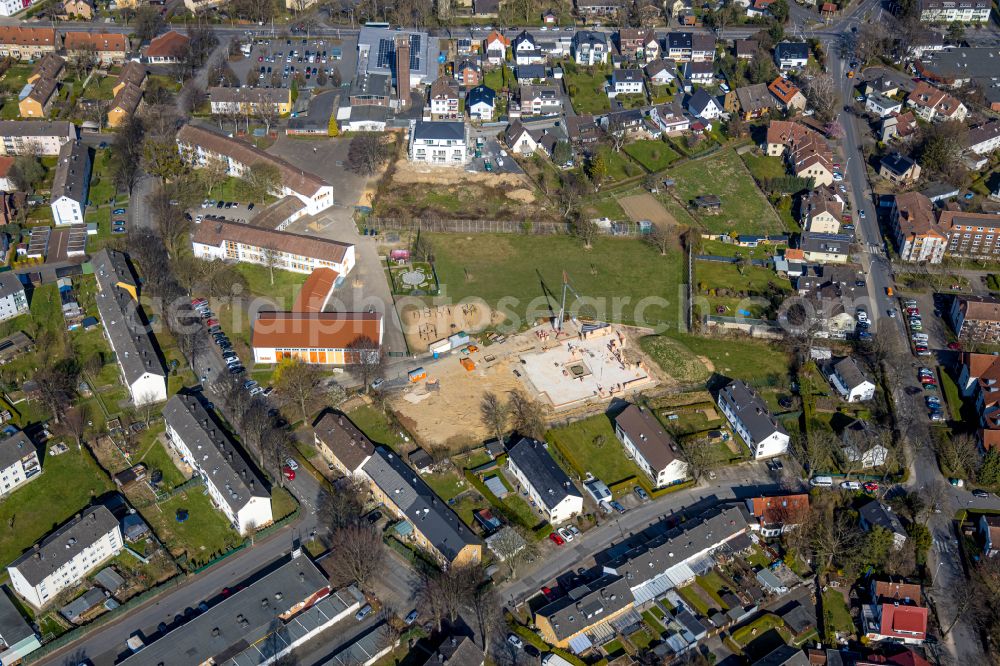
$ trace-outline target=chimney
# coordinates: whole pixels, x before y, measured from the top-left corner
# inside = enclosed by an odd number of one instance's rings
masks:
[[[396,89],[398,108],[401,110],[408,108],[410,100],[409,98],[410,90],[410,41],[408,35],[400,35],[395,40]]]

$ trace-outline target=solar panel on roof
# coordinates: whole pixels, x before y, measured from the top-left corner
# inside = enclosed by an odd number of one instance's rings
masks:
[[[421,44],[421,38],[419,34],[410,34],[410,67],[411,71],[420,69],[420,60],[419,56]]]

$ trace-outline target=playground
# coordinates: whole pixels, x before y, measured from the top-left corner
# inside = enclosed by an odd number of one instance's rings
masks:
[[[394,294],[415,296],[434,295],[438,294],[438,282],[432,265],[428,262],[417,262],[402,258],[394,259],[390,257],[387,261],[387,267],[391,287]]]

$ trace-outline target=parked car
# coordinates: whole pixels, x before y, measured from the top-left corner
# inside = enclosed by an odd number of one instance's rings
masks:
[[[558,546],[565,544],[565,539],[556,532],[549,533],[549,539]]]
[[[565,541],[569,542],[573,540],[574,538],[573,534],[565,528],[559,528],[558,533]]]
[[[624,514],[626,511],[625,507],[618,502],[613,500],[613,501],[609,502],[610,506],[616,511],[620,514]]]
[[[295,471],[286,465],[282,469],[283,473],[285,477],[288,481],[294,481],[296,475]]]
[[[407,625],[412,625],[418,617],[418,610],[414,608],[404,619],[404,623]]]
[[[847,490],[851,490],[853,491],[860,490],[862,486],[861,486],[860,482],[854,481],[845,481],[841,483],[841,488]]]
[[[297,470],[299,466],[297,462],[293,458],[289,457],[285,462],[291,469],[296,470]]]
[[[982,489],[976,489],[971,492],[975,497],[982,498],[987,498],[990,496],[989,492]]]
[[[518,649],[523,649],[524,645],[522,639],[515,634],[511,633],[507,637],[508,643]]]
[[[361,621],[365,619],[369,615],[373,612],[372,606],[370,604],[366,604],[356,613],[355,618],[357,621]]]
[[[634,486],[634,492],[639,499],[643,501],[647,500],[649,497],[648,493],[644,489],[639,486]]]

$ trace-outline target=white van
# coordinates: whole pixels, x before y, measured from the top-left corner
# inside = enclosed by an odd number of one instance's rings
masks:
[[[570,662],[558,655],[553,653],[548,653],[542,658],[541,663],[545,666],[573,666]]]
[[[857,481],[845,481],[841,483],[841,488],[847,490],[852,490],[856,491],[861,489],[861,483]]]
[[[833,487],[833,481],[832,477],[826,476],[816,476],[810,479],[810,485],[817,487]]]

